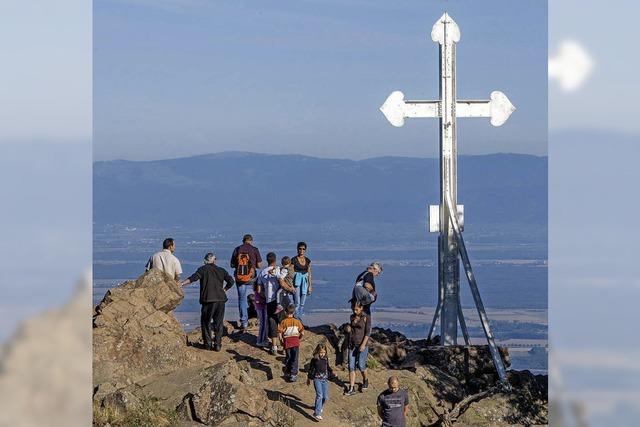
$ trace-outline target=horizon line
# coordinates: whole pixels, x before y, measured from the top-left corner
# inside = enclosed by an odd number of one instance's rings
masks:
[[[310,155],[295,153],[264,153],[249,151],[243,151],[232,150],[228,151],[224,151],[165,158],[153,159],[128,159],[120,158],[97,160],[92,160],[92,163],[111,162],[134,162],[139,163],[191,159],[201,157],[205,157],[226,155],[245,156],[249,155],[262,156],[292,156],[312,159],[350,161],[356,162],[387,158],[390,159],[419,159],[438,160],[440,157],[414,156],[400,156],[386,155],[369,157],[360,159],[332,157],[321,157]],[[474,154],[458,154],[458,157],[480,157],[501,155],[533,157],[540,158],[548,158],[548,154],[541,155],[526,153],[502,152],[492,152],[494,153]]]

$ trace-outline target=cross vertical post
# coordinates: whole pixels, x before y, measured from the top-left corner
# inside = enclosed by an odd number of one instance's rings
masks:
[[[429,228],[431,232],[438,232],[438,303],[428,336],[429,340],[440,316],[441,344],[447,346],[458,345],[458,319],[467,345],[469,338],[460,303],[460,261],[461,257],[471,291],[496,369],[502,381],[506,383],[506,372],[492,333],[462,236],[464,225],[464,207],[457,204],[457,141],[456,122],[458,117],[490,117],[492,126],[501,126],[509,117],[515,108],[504,94],[498,91],[491,92],[490,100],[470,100],[458,101],[456,90],[456,44],[460,39],[460,28],[448,14],[444,13],[432,27],[431,39],[439,44],[439,54],[440,99],[431,101],[417,100],[404,100],[404,94],[399,91],[392,92],[380,109],[391,124],[397,127],[403,126],[405,118],[439,118],[440,126],[440,204],[429,208]]]
[[[449,220],[447,206],[447,199],[457,204],[457,151],[456,128],[456,114],[455,43],[459,41],[460,33],[456,23],[446,14],[434,25],[431,36],[434,41],[439,43],[440,55],[440,95],[441,105],[440,128],[440,194],[439,217],[439,248],[440,254],[438,266],[439,276],[439,284],[442,288],[441,315],[441,338],[445,345],[456,345],[457,341],[459,302],[459,259],[456,238]]]

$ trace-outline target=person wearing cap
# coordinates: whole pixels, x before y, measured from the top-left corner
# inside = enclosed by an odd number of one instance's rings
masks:
[[[219,351],[221,350],[221,343],[225,310],[225,304],[227,300],[226,291],[230,289],[234,284],[234,280],[225,269],[216,265],[216,256],[212,253],[207,253],[204,258],[204,265],[197,269],[197,271],[188,278],[179,283],[183,286],[199,281],[200,285],[201,324],[203,344],[205,349]],[[213,329],[215,340],[212,346],[211,328]],[[210,327],[213,322],[213,328]]]

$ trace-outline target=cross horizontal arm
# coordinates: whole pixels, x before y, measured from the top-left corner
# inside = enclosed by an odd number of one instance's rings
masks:
[[[456,106],[456,117],[490,117],[492,126],[500,126],[505,123],[514,110],[516,109],[503,92],[498,91],[491,92],[491,99],[487,101],[471,100],[457,101]]]
[[[404,118],[437,118],[442,117],[441,105],[441,101],[404,100],[404,94],[400,91],[393,91],[380,108],[380,110],[392,125],[398,127],[404,126]],[[491,93],[491,100],[460,100],[456,102],[456,108],[455,117],[490,117],[492,126],[500,126],[505,123],[515,109],[507,97],[501,91],[495,91]]]
[[[404,102],[404,117],[409,118],[440,117],[439,108],[439,101],[408,100]]]
[[[404,101],[404,94],[400,91],[394,91],[389,96],[379,110],[384,114],[387,119],[393,126],[400,127],[404,125],[404,119],[408,118],[439,117],[439,101]]]
[[[456,117],[491,117],[491,110],[490,101],[464,100],[466,101],[458,101],[456,104]]]

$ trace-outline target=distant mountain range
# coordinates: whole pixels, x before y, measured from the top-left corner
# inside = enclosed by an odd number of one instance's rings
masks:
[[[99,224],[122,224],[164,226],[208,226],[216,224],[222,227],[269,224],[350,222],[354,223],[373,222],[408,223],[425,221],[429,204],[437,204],[439,197],[439,159],[396,157],[379,157],[359,161],[317,158],[299,155],[274,155],[232,152],[182,158],[153,161],[99,161],[94,163],[94,223]],[[547,158],[528,155],[510,154],[492,154],[477,156],[460,156],[458,164],[459,182],[458,203],[465,205],[466,220],[477,225],[511,223],[547,225]]]

